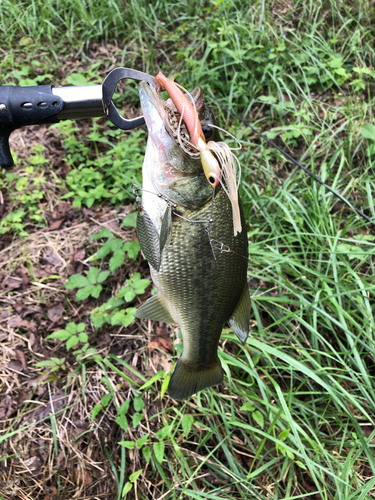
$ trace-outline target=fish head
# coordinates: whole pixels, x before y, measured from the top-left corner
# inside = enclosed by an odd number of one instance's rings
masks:
[[[205,204],[212,197],[212,188],[206,181],[199,155],[190,156],[198,152],[189,143],[189,135],[171,99],[164,101],[156,90],[145,82],[141,82],[140,87],[140,100],[144,117],[148,130],[148,142],[143,169],[144,189],[152,190],[156,194],[161,194],[179,206],[191,209],[197,208]],[[209,126],[213,123],[213,117],[204,100],[202,89],[198,87],[190,94],[189,100],[193,100],[204,132],[208,140],[215,136],[217,130]]]

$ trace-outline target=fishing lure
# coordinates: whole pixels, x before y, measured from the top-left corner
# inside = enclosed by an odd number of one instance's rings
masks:
[[[183,120],[186,125],[190,138],[187,144],[195,149],[186,148],[186,142],[179,140],[180,144],[183,150],[191,156],[197,156],[199,155],[206,178],[211,186],[215,189],[220,182],[230,201],[232,206],[233,220],[233,228],[235,236],[242,231],[241,219],[238,198],[238,189],[240,178],[240,166],[238,160],[233,154],[231,149],[226,143],[211,141],[207,143],[199,120],[194,101],[188,92],[171,79],[166,78],[161,72],[155,78],[159,85],[161,90],[166,90],[171,98],[180,115],[179,131]],[[239,168],[239,177],[237,182],[237,165]],[[181,89],[185,90],[186,94],[183,93]]]

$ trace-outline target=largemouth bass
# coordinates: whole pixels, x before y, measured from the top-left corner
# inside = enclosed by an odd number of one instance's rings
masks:
[[[187,130],[177,133],[178,115],[171,104],[164,102],[156,91],[143,82],[140,86],[140,100],[149,135],[143,167],[143,180],[142,203],[137,219],[137,232],[143,254],[150,264],[151,277],[159,291],[138,309],[135,317],[179,324],[183,339],[183,352],[171,377],[168,389],[170,397],[176,400],[184,400],[199,391],[222,382],[223,372],[218,355],[218,345],[223,326],[228,323],[244,344],[249,333],[250,300],[247,282],[247,267],[248,245],[245,222],[240,200],[242,231],[234,237],[231,202],[220,185],[213,191],[204,174],[200,160],[188,155],[180,145]],[[213,118],[202,97],[202,90],[198,87],[192,94],[204,133],[214,135]]]

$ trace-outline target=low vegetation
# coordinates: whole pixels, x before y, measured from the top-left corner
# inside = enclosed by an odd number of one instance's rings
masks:
[[[212,498],[342,500],[375,498],[375,347],[373,318],[375,234],[372,226],[229,113],[225,105],[244,118],[375,221],[374,194],[375,139],[374,110],[375,69],[374,38],[375,9],[369,0],[294,2],[287,0],[240,2],[227,0],[96,2],[73,0],[31,2],[6,0],[0,3],[1,62],[0,85],[83,85],[100,83],[113,66],[128,66],[155,74],[160,70],[190,89],[199,84],[206,92],[218,124],[243,141],[239,156],[242,167],[241,193],[249,230],[249,279],[252,306],[251,335],[244,348],[228,328],[223,333],[219,354],[226,374],[224,384],[202,392],[182,404],[169,399],[166,390],[173,365],[182,348],[178,327],[155,322],[134,320],[135,308],[154,292],[146,262],[142,260],[134,227],[132,183],[140,183],[147,131],[120,132],[103,118],[21,129],[11,137],[17,165],[0,176],[0,499],[208,499]],[[127,116],[140,114],[136,85],[120,85],[114,101]]]

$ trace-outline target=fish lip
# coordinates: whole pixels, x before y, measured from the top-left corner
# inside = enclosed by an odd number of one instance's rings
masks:
[[[162,136],[164,141],[169,137],[166,125],[168,121],[167,113],[164,106],[164,102],[155,89],[151,87],[145,82],[140,82],[139,91],[140,101],[146,125],[150,136],[159,144]]]
[[[140,90],[140,96],[144,95],[145,97],[152,105],[157,106],[157,99],[161,100],[161,99],[158,95],[154,95],[156,91],[149,86],[146,82],[142,82],[139,84]]]

